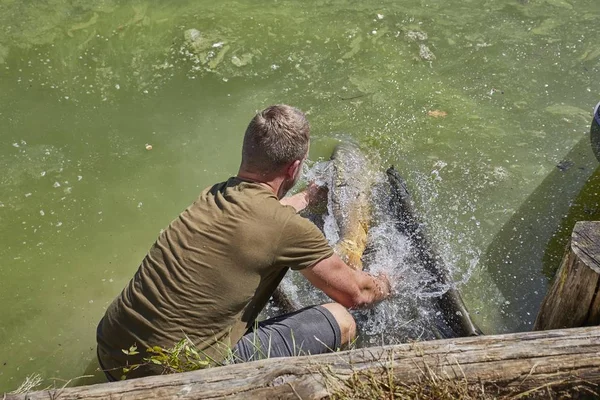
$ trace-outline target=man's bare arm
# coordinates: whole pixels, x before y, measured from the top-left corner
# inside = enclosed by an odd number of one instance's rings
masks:
[[[300,271],[313,285],[321,290],[335,301],[348,308],[359,308],[369,306],[378,302],[390,296],[391,286],[387,276],[383,275],[374,276],[362,271],[358,271],[350,267],[335,254],[334,255]]]

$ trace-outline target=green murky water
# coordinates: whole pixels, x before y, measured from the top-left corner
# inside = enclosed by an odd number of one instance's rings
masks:
[[[600,98],[599,3],[595,0],[417,0],[362,2],[343,0],[294,2],[290,1],[180,2],[59,0],[32,3],[0,0],[0,367],[0,391],[15,388],[29,373],[38,372],[44,377],[72,378],[93,367],[95,326],[106,307],[128,281],[161,228],[191,202],[202,188],[236,173],[243,129],[256,110],[273,103],[287,102],[308,111],[313,129],[311,160],[328,157],[341,132],[355,138],[385,165],[394,164],[404,174],[435,241],[442,249],[476,321],[486,333],[529,330],[571,223],[581,217],[598,218],[599,179],[588,138],[592,107]],[[571,161],[563,172],[555,166],[563,160]]]

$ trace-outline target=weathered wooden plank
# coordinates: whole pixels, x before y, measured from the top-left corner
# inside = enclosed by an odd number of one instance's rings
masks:
[[[572,241],[572,248],[577,257],[588,267],[600,275],[600,221],[580,221],[582,222],[577,222],[573,230]]]
[[[584,221],[576,224],[573,230],[570,244],[567,248],[559,269],[543,302],[535,322],[534,329],[539,330],[567,328],[600,324],[600,222]]]
[[[498,387],[511,388],[525,391],[546,384],[575,379],[600,384],[600,327],[583,328],[489,336],[470,337],[361,349],[337,353],[303,357],[271,359],[180,374],[142,378],[119,382],[30,393],[26,395],[7,395],[6,400],[87,399],[212,399],[230,396],[253,399],[275,398],[288,399],[320,399],[327,396],[343,381],[358,373],[378,375],[392,374],[406,383],[418,381],[424,378],[425,371],[433,371],[437,376],[463,380],[472,383],[488,383]]]

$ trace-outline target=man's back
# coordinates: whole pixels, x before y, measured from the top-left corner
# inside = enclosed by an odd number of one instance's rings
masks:
[[[232,178],[225,182],[206,189],[193,204],[189,207],[162,232],[128,285],[109,307],[98,329],[99,356],[106,369],[110,370],[139,362],[147,347],[157,345],[169,348],[186,335],[209,357],[217,361],[223,360],[229,350],[250,327],[288,268],[302,269],[330,256],[332,252],[322,234],[314,225],[297,215],[292,207],[282,206],[272,191],[259,184]],[[136,357],[126,356],[121,350],[136,344],[141,354]],[[131,373],[131,377],[160,371],[146,371],[142,369]],[[118,377],[121,371],[115,370],[111,375]]]

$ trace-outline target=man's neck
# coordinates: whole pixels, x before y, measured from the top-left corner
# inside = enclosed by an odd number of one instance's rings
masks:
[[[274,193],[278,198],[281,186],[283,182],[283,178],[278,177],[266,176],[263,174],[246,171],[240,169],[238,172],[237,177],[244,180],[249,181],[260,184],[268,189]]]

